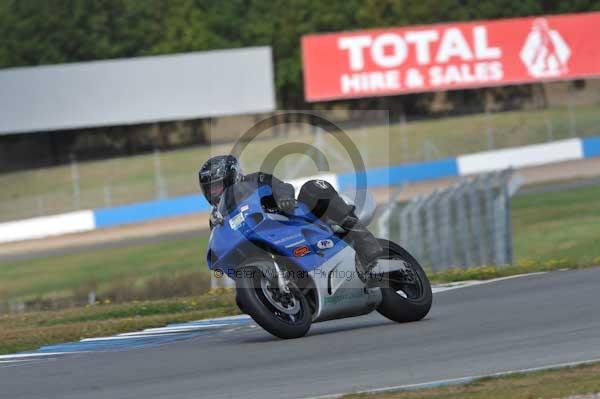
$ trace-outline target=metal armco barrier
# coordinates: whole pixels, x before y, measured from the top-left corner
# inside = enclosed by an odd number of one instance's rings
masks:
[[[379,235],[388,237],[404,246],[418,259],[433,270],[439,270],[454,267],[466,268],[483,265],[503,266],[513,263],[512,236],[510,218],[510,199],[521,184],[521,178],[510,170],[485,174],[470,178],[466,178],[447,188],[435,191],[430,194],[415,197],[407,203],[401,204],[396,201],[400,191],[393,194],[391,203],[382,211],[377,225]]]

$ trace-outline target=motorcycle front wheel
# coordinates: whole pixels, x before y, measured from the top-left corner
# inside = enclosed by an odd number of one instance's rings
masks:
[[[261,270],[268,270],[272,265],[272,259],[256,259],[247,262],[238,269],[236,281],[236,300],[241,310],[251,316],[253,320],[269,333],[283,339],[292,339],[304,336],[310,328],[312,320],[312,314],[307,300],[297,287],[290,281],[289,286],[289,293],[279,289],[274,276],[268,276]]]
[[[432,304],[432,292],[429,280],[420,264],[410,253],[400,246],[390,241],[386,240],[380,239],[380,243],[384,249],[385,254],[382,258],[392,259],[404,262],[405,270],[401,271],[391,272],[386,278],[386,286],[381,288],[382,296],[382,301],[376,310],[382,315],[391,320],[402,323],[416,321],[420,320],[428,314]]]

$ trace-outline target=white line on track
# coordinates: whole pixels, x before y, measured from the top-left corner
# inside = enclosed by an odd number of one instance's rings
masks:
[[[14,363],[21,363],[35,361],[35,359],[19,359],[17,360],[1,360],[0,362],[0,366],[1,364]]]
[[[159,337],[167,334],[191,332],[226,326],[230,325],[226,323],[219,323],[221,324],[200,325],[185,327],[174,327],[154,328],[136,332],[124,333],[113,336],[98,337],[81,339],[80,342],[108,341],[111,340],[122,340],[144,338]]]
[[[185,332],[199,330],[209,328],[221,327],[230,325],[227,323],[222,323],[218,324],[196,325],[186,326],[170,327],[152,328],[143,330],[143,332],[154,333],[166,333],[181,332]]]
[[[385,393],[442,387],[446,386],[468,384],[486,378],[494,378],[510,376],[516,374],[523,374],[542,371],[547,371],[564,368],[570,368],[589,364],[600,363],[600,358],[589,360],[563,363],[531,368],[513,370],[483,375],[469,376],[451,379],[439,380],[422,383],[393,386],[350,392],[330,394],[326,395],[310,397],[307,399],[335,399],[352,394],[368,394]]]
[[[15,359],[34,358],[43,357],[56,356],[68,354],[71,352],[49,352],[47,353],[26,353],[7,355],[0,355],[0,360],[11,359]]]
[[[250,319],[250,316],[243,314],[241,315],[227,316],[223,317],[207,319],[203,319],[194,322],[221,322],[230,321],[245,320]]]
[[[85,343],[86,342],[109,341],[120,340],[129,340],[145,338],[160,337],[165,335],[163,334],[148,334],[146,335],[142,335],[120,336],[111,336],[101,337],[89,338],[81,339],[79,342]]]
[[[457,289],[475,286],[487,284],[511,279],[539,275],[548,273],[546,272],[535,272],[533,273],[522,274],[509,276],[486,280],[471,280],[459,282],[444,284],[440,284],[432,287],[432,293],[438,293]]]
[[[47,353],[24,353],[4,355],[0,355],[0,367],[7,367],[11,365],[17,365],[35,361],[44,360],[52,360],[59,356],[63,355],[70,354],[70,352],[49,352]]]

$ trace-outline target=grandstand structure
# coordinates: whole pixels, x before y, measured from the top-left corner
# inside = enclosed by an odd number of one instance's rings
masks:
[[[179,144],[166,141],[163,128],[173,124],[188,137],[180,138],[181,143],[201,143],[204,138],[203,121],[213,118],[269,112],[275,109],[275,99],[271,47],[246,48],[143,57],[30,67],[11,68],[0,70],[0,171],[61,164],[76,158],[102,157],[108,155],[131,155],[141,151],[151,151],[156,148],[169,148]],[[211,128],[219,127],[212,122]]]

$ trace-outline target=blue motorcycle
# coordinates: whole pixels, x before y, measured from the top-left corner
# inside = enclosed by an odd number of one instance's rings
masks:
[[[311,214],[304,204],[299,202],[293,213],[280,213],[274,203],[271,187],[261,186],[249,192],[228,209],[221,200],[210,237],[207,258],[209,268],[231,277],[235,282],[236,300],[241,311],[250,315],[260,326],[273,335],[285,339],[302,337],[307,333],[312,323],[367,314],[375,310],[387,318],[400,323],[420,320],[429,312],[432,301],[432,293],[429,281],[418,261],[399,245],[384,239],[380,240],[385,252],[367,277],[357,272],[356,252],[345,240],[344,231],[336,226],[330,226]],[[375,214],[375,202],[369,193],[364,192],[358,205],[356,193],[341,194],[345,201],[355,207],[355,213],[366,226]]]

